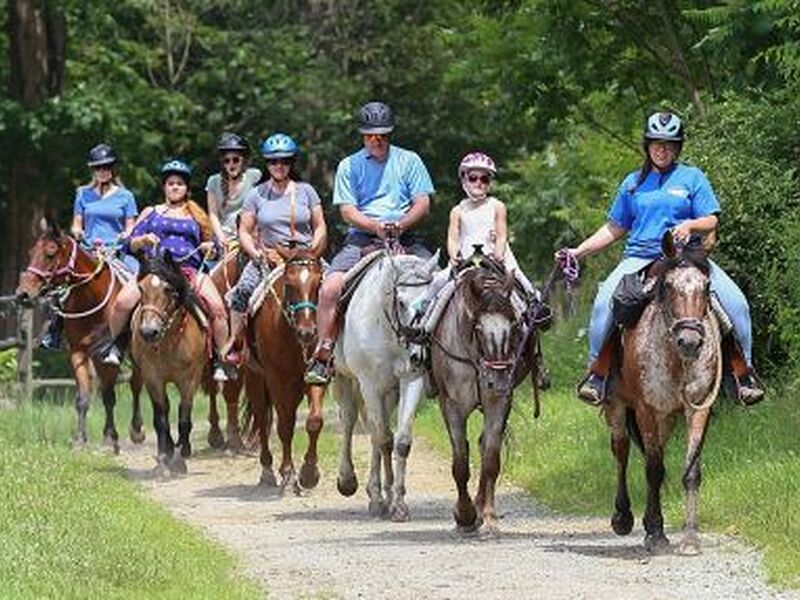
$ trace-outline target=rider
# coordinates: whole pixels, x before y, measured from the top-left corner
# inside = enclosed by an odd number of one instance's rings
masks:
[[[78,187],[76,191],[71,232],[76,241],[91,245],[112,246],[119,243],[121,237],[127,236],[132,229],[138,212],[136,201],[132,193],[122,185],[116,169],[117,157],[112,147],[104,143],[100,143],[89,150],[87,164],[92,173],[92,179],[88,184]],[[41,341],[41,347],[48,349],[57,349],[60,345],[63,320],[55,315],[50,321],[47,332]],[[134,272],[138,270],[138,262],[128,254],[121,254],[120,258],[128,268]]]
[[[389,235],[397,234],[410,253],[422,257],[431,257],[430,252],[408,232],[429,214],[430,196],[434,190],[429,174],[422,160],[416,153],[390,144],[390,136],[395,124],[391,107],[381,102],[368,102],[359,111],[359,129],[364,147],[341,161],[338,166],[334,185],[333,204],[339,206],[341,216],[350,226],[343,247],[333,259],[321,287],[318,312],[319,343],[305,378],[307,383],[323,385],[329,381],[333,346],[338,333],[337,307],[345,279],[345,273],[361,259],[362,249],[370,247]]]
[[[220,172],[209,176],[206,184],[207,204],[212,230],[218,241],[226,248],[231,240],[236,237],[237,221],[245,199],[256,184],[261,180],[262,174],[260,169],[249,167],[247,161],[249,149],[245,140],[235,133],[225,132],[219,138],[217,144],[221,168]]]
[[[239,229],[240,248],[251,259],[244,268],[238,282],[226,296],[230,307],[231,329],[229,337],[222,350],[222,356],[229,362],[235,362],[238,358],[231,355],[230,350],[235,340],[244,328],[249,299],[270,267],[283,261],[274,248],[293,240],[309,249],[314,256],[321,257],[327,244],[327,230],[320,199],[314,188],[308,183],[300,181],[295,171],[295,164],[299,150],[295,141],[289,136],[282,133],[276,133],[263,140],[261,151],[266,162],[269,179],[256,187],[247,195],[242,208]]]
[[[127,241],[132,253],[141,252],[153,257],[157,249],[170,251],[175,261],[181,264],[184,273],[209,309],[211,320],[212,336],[215,348],[220,349],[228,335],[227,317],[224,303],[210,278],[199,272],[204,257],[216,251],[208,215],[189,196],[191,168],[182,160],[170,160],[161,167],[161,174],[164,196],[164,203],[144,209]],[[122,289],[116,299],[109,322],[111,335],[114,340],[121,334],[141,296],[137,281],[133,278]],[[102,362],[109,364],[119,364],[121,356],[115,343]],[[220,361],[215,359],[213,376],[216,381],[224,381],[228,378]]]
[[[600,404],[605,396],[605,385],[610,369],[610,354],[604,346],[612,327],[611,298],[623,275],[639,271],[661,256],[661,237],[670,228],[676,241],[686,243],[692,234],[707,235],[716,230],[720,206],[706,177],[700,169],[677,162],[684,140],[684,127],[678,115],[667,112],[659,112],[651,115],[646,122],[643,142],[645,157],[642,168],[631,173],[622,182],[605,224],[576,247],[565,249],[577,260],[599,252],[623,237],[628,235],[623,259],[600,286],[594,304],[589,327],[590,359],[589,374],[577,392],[581,399],[592,404]],[[733,364],[740,400],[747,404],[754,404],[763,398],[763,390],[759,388],[753,372],[751,352],[751,321],[747,301],[740,289],[718,265],[710,261],[710,286],[731,321],[744,360],[741,365]]]

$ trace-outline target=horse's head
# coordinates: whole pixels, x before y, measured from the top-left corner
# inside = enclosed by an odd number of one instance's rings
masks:
[[[500,276],[495,272],[484,269],[476,269],[466,273],[464,285],[464,300],[468,316],[472,324],[471,334],[478,351],[477,366],[480,372],[481,383],[486,385],[489,390],[503,393],[511,387],[520,332],[514,309],[510,299],[514,284],[514,276],[512,271]]]
[[[385,308],[386,313],[391,313],[401,332],[407,328],[416,314],[415,303],[426,290],[428,286],[432,281],[434,272],[438,267],[439,251],[427,261],[410,255],[400,255],[392,256],[388,262],[391,276],[384,280],[385,286],[384,293],[389,303]]]
[[[307,347],[312,346],[316,341],[316,317],[318,293],[322,277],[322,268],[320,260],[311,254],[308,250],[296,248],[286,255],[281,253],[285,260],[283,282],[283,309],[295,331],[301,345]]]
[[[179,309],[189,301],[191,290],[188,282],[182,273],[179,266],[173,259],[170,253],[166,252],[163,256],[157,256],[151,259],[143,259],[138,277],[138,285],[141,293],[139,326],[139,333],[146,342],[151,343],[158,341],[167,333],[179,313]]]
[[[28,304],[57,284],[63,281],[64,277],[70,273],[74,267],[78,249],[75,240],[63,233],[55,222],[47,216],[40,221],[40,233],[29,251],[29,262],[27,267],[20,275],[19,283],[16,291],[17,301],[23,304]]]
[[[710,281],[709,277],[710,265],[702,245],[693,240],[681,248],[676,247],[671,232],[667,231],[662,240],[662,248],[665,258],[658,275],[657,290],[657,298],[678,353],[682,360],[693,360],[697,358],[705,340],[706,330],[704,323],[709,307]]]

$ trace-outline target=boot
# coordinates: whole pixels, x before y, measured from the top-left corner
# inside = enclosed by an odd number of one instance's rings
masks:
[[[579,386],[577,392],[579,398],[585,402],[593,406],[600,406],[604,401],[606,396],[607,378],[592,372],[590,372]]]
[[[748,366],[738,343],[731,335],[728,342],[726,350],[729,355],[730,366],[736,386],[736,392],[738,401],[747,406],[755,405],[764,399],[764,391],[753,369]]]
[[[223,362],[229,365],[238,365],[241,361],[241,356],[234,349],[236,342],[243,332],[247,323],[247,313],[230,310],[230,331],[228,339],[223,346],[220,352]]]
[[[50,350],[59,350],[62,342],[63,322],[63,318],[57,315],[53,315],[49,322],[45,333],[41,339],[39,346],[43,349]]]
[[[309,385],[327,385],[330,381],[332,369],[332,358],[333,340],[323,340],[319,345],[305,374],[304,379],[305,383]]]

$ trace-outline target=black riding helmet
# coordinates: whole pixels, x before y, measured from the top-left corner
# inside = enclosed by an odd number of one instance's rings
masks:
[[[219,138],[217,144],[217,150],[221,153],[232,151],[241,152],[246,154],[250,150],[246,142],[242,137],[235,133],[229,132],[224,132]]]
[[[394,117],[392,110],[387,104],[377,101],[373,101],[362,106],[359,112],[359,132],[362,134],[386,134],[392,132],[395,126]]]
[[[100,143],[89,150],[87,161],[87,166],[91,167],[114,164],[117,160],[116,154],[113,148],[109,145],[104,143]]]

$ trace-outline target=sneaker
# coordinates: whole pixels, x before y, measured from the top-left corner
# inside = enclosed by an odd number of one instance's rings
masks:
[[[223,383],[229,380],[228,375],[224,366],[220,361],[215,360],[213,364],[213,368],[212,377],[215,382],[219,383]]]
[[[49,329],[41,339],[40,342],[39,347],[46,350],[59,350],[61,346],[61,342],[60,333],[54,332]]]
[[[748,374],[738,380],[738,398],[741,403],[747,406],[751,406],[756,404],[763,400],[764,396],[764,391],[759,385],[755,377],[751,374]]]
[[[122,359],[122,354],[115,342],[114,344],[110,345],[108,351],[101,361],[104,365],[120,366]]]
[[[585,402],[593,406],[598,406],[604,402],[606,390],[606,378],[599,376],[591,372],[578,388],[578,397]]]
[[[305,383],[309,385],[327,385],[330,381],[330,369],[328,365],[319,359],[315,358],[305,374],[304,379]]]

